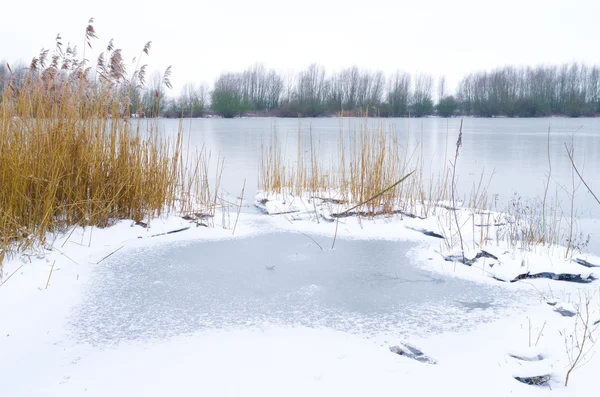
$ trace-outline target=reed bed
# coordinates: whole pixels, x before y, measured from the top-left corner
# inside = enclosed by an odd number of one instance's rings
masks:
[[[203,151],[183,154],[183,131],[181,124],[177,135],[168,139],[160,135],[156,123],[150,122],[142,131],[139,123],[130,118],[129,93],[133,86],[139,89],[144,80],[145,66],[135,70],[129,78],[120,51],[110,44],[94,69],[89,68],[85,58],[77,59],[75,49],[63,49],[57,37],[57,49],[46,65],[47,50],[34,59],[24,79],[10,78],[0,99],[0,252],[8,252],[25,249],[34,244],[45,242],[48,233],[63,231],[72,226],[92,226],[105,227],[120,219],[129,219],[140,222],[174,211],[208,213],[215,207],[217,193],[208,186],[207,154]],[[86,31],[86,44],[96,37],[91,22]],[[148,43],[142,52],[148,55]],[[163,82],[169,85],[167,72]]]
[[[433,213],[439,204],[450,199],[449,175],[447,171],[438,176],[432,175],[428,177],[424,175],[422,165],[414,152],[409,154],[399,140],[394,130],[386,127],[381,120],[374,129],[365,121],[356,129],[347,132],[341,125],[337,150],[328,160],[322,162],[319,143],[310,133],[304,139],[299,126],[296,158],[293,163],[287,162],[277,132],[273,131],[267,144],[263,146],[259,174],[260,189],[269,194],[273,194],[316,197],[339,203],[353,204],[366,203],[360,206],[359,211],[369,216],[386,215],[403,212],[421,216],[427,216]],[[388,189],[411,172],[411,177]]]
[[[390,216],[400,214],[421,218],[437,215],[439,232],[443,235],[447,250],[460,247],[461,239],[459,228],[469,236],[468,247],[475,250],[490,244],[502,245],[515,250],[531,250],[539,246],[552,248],[564,245],[569,256],[585,248],[590,237],[576,233],[575,218],[561,209],[560,203],[554,198],[526,200],[516,194],[502,207],[498,206],[497,195],[491,196],[487,190],[495,172],[487,173],[483,170],[470,192],[459,192],[452,198],[452,160],[446,159],[440,173],[425,174],[423,153],[418,145],[409,152],[410,142],[399,142],[396,132],[381,121],[374,127],[366,120],[353,130],[345,130],[341,123],[337,149],[329,152],[329,157],[321,155],[323,149],[312,133],[304,134],[298,129],[296,158],[285,158],[285,143],[274,129],[262,150],[259,173],[259,187],[267,199],[271,197],[286,200],[293,197],[302,197],[307,208],[315,206],[314,199],[327,206],[330,214],[347,214],[351,208],[358,217]],[[408,178],[393,186],[397,182],[409,174]],[[321,211],[314,207],[314,213]]]

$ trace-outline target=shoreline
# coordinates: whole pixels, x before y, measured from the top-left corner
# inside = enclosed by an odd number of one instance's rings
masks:
[[[311,116],[302,116],[300,117],[296,115],[284,116],[276,113],[272,114],[266,113],[257,113],[255,114],[246,114],[234,117],[222,117],[215,114],[208,114],[204,116],[192,117],[182,117],[179,115],[171,117],[165,116],[157,117],[160,119],[167,119],[171,120],[178,119],[219,119],[228,120],[260,118],[302,119],[310,118],[323,119],[329,118],[338,119],[385,119],[428,119],[432,118],[439,119],[526,119],[543,119],[547,118],[554,119],[595,119],[600,117],[600,114],[590,116],[547,115],[529,117],[513,116],[494,116],[458,115],[446,117],[436,115],[416,116],[409,115],[403,116],[395,116],[391,117],[375,115],[371,116],[351,115],[340,116],[335,114],[330,114]],[[131,117],[137,119],[155,119],[155,117]]]

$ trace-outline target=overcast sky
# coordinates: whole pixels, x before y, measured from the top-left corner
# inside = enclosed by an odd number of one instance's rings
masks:
[[[146,41],[152,41],[151,57],[147,60],[151,70],[173,66],[174,95],[186,81],[212,83],[221,71],[240,71],[258,61],[281,72],[298,71],[315,61],[334,71],[352,65],[390,73],[398,69],[414,73],[428,73],[435,76],[446,75],[451,89],[468,72],[505,65],[535,65],[577,61],[600,64],[600,0],[504,0],[500,1],[468,0],[393,1],[371,0],[355,2],[345,1],[307,0],[288,2],[284,0],[242,0],[212,1],[190,0],[147,1],[107,0],[94,2],[82,0],[27,1],[9,1],[0,6],[0,58],[10,62],[21,59],[27,62],[43,48],[53,48],[55,34],[60,33],[65,41],[82,47],[84,30],[89,18],[94,17],[98,36],[92,57],[112,38],[128,60],[138,55]]]

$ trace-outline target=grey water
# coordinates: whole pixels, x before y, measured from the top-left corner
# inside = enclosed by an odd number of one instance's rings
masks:
[[[600,118],[464,118],[462,145],[457,163],[458,185],[459,194],[468,195],[484,173],[484,185],[489,185],[489,193],[499,195],[500,202],[505,202],[515,193],[525,198],[542,197],[547,174],[551,166],[551,195],[558,193],[563,200],[564,187],[570,188],[572,173],[565,146],[573,144],[577,163],[589,185],[600,191]],[[202,147],[211,151],[214,159],[220,154],[226,160],[222,183],[224,188],[234,194],[240,194],[245,179],[250,190],[258,186],[258,171],[262,144],[268,144],[271,133],[276,132],[287,162],[293,164],[297,154],[298,131],[304,141],[312,137],[322,162],[326,164],[336,155],[341,131],[355,131],[363,122],[374,128],[381,122],[386,129],[393,130],[407,155],[422,160],[426,175],[440,172],[453,158],[461,120],[456,118],[389,119],[327,118],[286,119],[280,118],[251,118],[223,119],[185,119],[182,124],[185,135],[192,147]],[[576,204],[582,215],[596,219],[600,218],[600,207],[582,185],[576,192]],[[158,128],[166,134],[175,134],[179,125],[179,120],[159,119]]]
[[[250,238],[207,242],[197,241],[121,251],[95,268],[93,282],[72,320],[73,330],[78,340],[98,345],[111,344],[125,341],[158,339],[210,329],[257,326],[267,323],[288,326],[324,327],[364,334],[422,335],[468,328],[479,322],[493,320],[509,310],[518,309],[519,296],[527,297],[531,294],[523,290],[508,290],[503,286],[478,284],[425,271],[414,264],[408,253],[416,244],[410,242],[370,240],[337,240],[335,248],[331,250],[331,239],[314,237],[323,249],[300,233],[269,233]]]
[[[576,163],[590,187],[600,196],[600,118],[463,118],[462,143],[457,163],[457,197],[467,200],[480,182],[487,190],[491,206],[503,212],[513,202],[519,202],[523,205],[537,206],[546,193],[545,187],[548,182],[547,203],[550,212],[564,218],[570,214],[571,192],[575,186],[574,203],[575,216],[578,220],[575,231],[579,242],[585,242],[590,237],[586,249],[600,256],[600,206],[573,172],[565,146],[573,146]],[[283,153],[285,162],[293,166],[297,157],[298,133],[304,142],[313,140],[320,162],[328,166],[332,159],[337,159],[340,131],[349,134],[365,123],[375,130],[380,123],[395,134],[403,152],[424,167],[424,179],[434,179],[453,161],[461,119],[425,118],[368,119],[350,118],[313,118],[299,119],[265,118],[213,119],[184,119],[183,130],[190,147],[203,147],[211,152],[214,164],[217,157],[224,158],[225,168],[222,175],[221,187],[232,196],[239,196],[246,180],[245,198],[251,199],[259,185],[259,164],[263,145],[268,145],[272,133],[276,134]],[[159,119],[158,129],[168,135],[175,134],[179,126],[178,120]]]

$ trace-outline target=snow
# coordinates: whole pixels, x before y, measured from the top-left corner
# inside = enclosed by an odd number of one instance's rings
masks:
[[[343,213],[345,209],[353,207],[352,203],[332,203],[331,198],[340,197],[337,193],[322,192],[319,196],[327,199],[302,196],[275,194],[270,195],[259,191],[255,203],[256,207],[276,219],[271,222],[283,229],[334,236],[341,236],[345,238],[409,240],[422,240],[424,248],[416,254],[430,269],[445,272],[451,270],[453,274],[480,282],[482,277],[509,282],[526,273],[533,275],[548,272],[558,274],[575,274],[584,279],[600,277],[600,268],[588,267],[573,262],[578,258],[600,266],[600,257],[578,252],[573,256],[563,246],[555,245],[511,243],[506,235],[515,232],[516,228],[509,230],[507,214],[490,211],[482,213],[459,209],[459,222],[465,244],[462,251],[455,228],[451,203],[440,202],[430,205],[430,216],[424,216],[426,209],[421,204],[403,213],[417,215],[413,217],[401,214],[393,216],[335,218],[332,214]],[[474,264],[467,268],[445,260],[446,257],[463,257],[467,260],[474,260]],[[446,237],[444,242],[424,236],[422,232],[431,232]],[[498,259],[486,257],[475,259],[481,248]],[[438,257],[437,261],[423,260],[431,257]],[[489,228],[480,227],[481,224],[490,224]],[[493,226],[498,223],[504,226]]]
[[[147,229],[126,220],[104,229],[78,228],[60,236],[52,236],[45,248],[4,260],[4,283],[0,288],[0,388],[2,396],[130,396],[199,395],[222,396],[355,396],[440,395],[484,396],[542,396],[551,392],[556,396],[596,396],[600,359],[592,357],[595,349],[588,339],[584,365],[573,372],[568,387],[564,386],[564,377],[585,333],[582,327],[584,300],[589,297],[590,323],[600,318],[598,283],[578,284],[542,279],[508,282],[524,272],[567,272],[598,277],[598,271],[565,259],[564,247],[535,245],[521,248],[491,241],[484,249],[499,259],[475,258],[482,247],[473,244],[478,233],[469,223],[464,230],[468,244],[464,257],[475,262],[470,266],[443,259],[459,250],[421,232],[426,230],[446,235],[444,210],[423,219],[401,216],[368,218],[360,217],[332,218],[331,213],[340,212],[341,204],[309,202],[307,198],[268,198],[263,195],[256,198],[265,214],[242,212],[234,235],[229,213],[217,215],[214,227],[203,227],[175,216],[152,221]],[[327,237],[335,249],[334,239],[378,239],[415,242],[419,245],[408,253],[425,269],[447,276],[505,288],[507,296],[516,295],[516,291],[527,290],[537,297],[515,302],[521,309],[494,321],[479,323],[455,332],[407,335],[388,327],[378,333],[336,330],[320,326],[288,325],[266,321],[245,326],[202,329],[161,338],[145,338],[102,345],[74,339],[68,325],[92,282],[98,283],[96,269],[112,258],[140,248],[153,255],[155,249],[188,241],[219,241],[227,239],[249,239],[273,230],[301,232],[311,236]],[[390,352],[390,347],[411,345],[417,348],[437,363],[429,364]],[[550,379],[547,386],[530,386],[517,381],[515,377],[546,376]],[[277,274],[280,264],[266,261],[257,271]],[[575,317],[562,316],[556,308],[576,311]],[[581,254],[580,258],[593,263],[600,263],[596,256]],[[592,333],[596,338],[599,328],[590,324]],[[306,293],[314,293],[320,288],[314,284]]]
[[[561,338],[552,337],[562,324],[558,321],[546,325],[539,343],[542,347],[527,348],[528,329],[524,318],[510,318],[469,331],[414,339],[417,346],[436,360],[436,365],[425,364],[390,352],[389,346],[402,342],[386,336],[371,339],[338,331],[300,327],[286,328],[269,325],[259,328],[231,330],[213,330],[161,341],[137,344],[124,344],[102,350],[84,346],[57,348],[54,352],[37,350],[29,352],[42,360],[27,368],[5,362],[2,373],[12,375],[3,382],[4,395],[68,396],[143,395],[208,395],[231,396],[241,395],[274,396],[284,395],[297,396],[361,395],[396,396],[400,390],[410,395],[445,395],[449,392],[469,396],[542,395],[550,390],[521,384],[513,378],[551,374],[554,395],[565,396],[577,395],[592,396],[597,385],[594,375],[600,367],[595,361],[575,372],[570,387],[562,386],[565,364],[560,351],[540,361],[522,361],[509,356],[529,351],[535,353],[549,349],[556,351],[554,343],[564,344]],[[539,331],[541,318],[546,318],[549,313],[534,313],[534,338]]]

